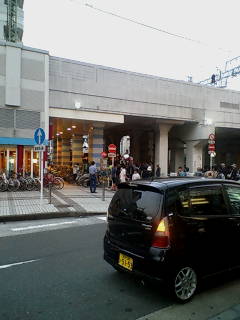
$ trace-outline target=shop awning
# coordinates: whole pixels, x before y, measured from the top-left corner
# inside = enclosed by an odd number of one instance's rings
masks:
[[[20,138],[4,137],[0,137],[0,145],[17,145],[32,146],[36,144],[34,140],[35,139],[25,138]]]

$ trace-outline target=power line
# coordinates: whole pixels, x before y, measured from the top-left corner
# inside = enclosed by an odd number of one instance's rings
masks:
[[[194,39],[181,35],[170,32],[163,29],[162,29],[143,23],[136,20],[125,17],[109,11],[98,8],[90,4],[86,3],[84,5],[89,8],[102,13],[106,14],[111,15],[120,19],[139,25],[156,31],[175,37],[188,41],[190,41],[196,43],[200,45],[209,46],[209,44],[203,42],[198,40]],[[227,50],[223,48],[219,47],[215,48],[216,49],[227,52],[228,54],[232,51],[231,50]],[[73,2],[76,0],[69,0]]]

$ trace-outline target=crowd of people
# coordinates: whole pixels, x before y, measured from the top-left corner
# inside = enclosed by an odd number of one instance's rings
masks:
[[[194,174],[194,176],[200,176],[210,178],[226,179],[233,180],[237,181],[240,180],[240,172],[236,164],[231,164],[230,166],[226,166],[226,164],[222,162],[219,166],[215,165],[211,168],[213,169],[211,171],[209,167],[205,167],[204,169],[200,168],[197,168],[197,170]],[[178,168],[177,175],[182,177],[188,175],[189,169],[185,165],[184,168],[180,167]]]
[[[119,183],[144,179],[159,178],[161,175],[161,169],[158,163],[154,169],[153,162],[147,162],[139,163],[133,161],[133,158],[129,157],[127,159],[123,157],[120,161],[115,161],[113,165],[108,165],[107,168],[97,168],[95,162],[93,161],[88,165],[81,167],[77,164],[73,165],[72,171],[73,181],[75,181],[78,174],[86,175],[89,180],[90,188],[90,193],[96,193],[96,187],[100,182],[100,178],[104,176],[107,177],[108,185],[113,191],[117,190],[117,187]],[[222,163],[218,166],[213,166],[211,171],[209,167],[201,168],[197,168],[196,172],[192,173],[189,172],[189,168],[185,166],[183,167],[179,167],[177,171],[174,175],[181,177],[192,175],[197,176],[211,178],[215,178],[235,180],[240,180],[240,171],[235,164],[228,166]]]

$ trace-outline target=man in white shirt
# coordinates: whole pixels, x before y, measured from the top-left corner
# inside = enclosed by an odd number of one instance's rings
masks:
[[[132,181],[141,179],[141,178],[137,170],[134,170],[134,174],[132,176]]]

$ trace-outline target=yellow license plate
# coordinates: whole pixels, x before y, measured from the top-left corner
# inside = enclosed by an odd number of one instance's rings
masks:
[[[119,260],[118,264],[123,267],[131,271],[132,271],[133,267],[133,259],[121,253],[119,255]]]

